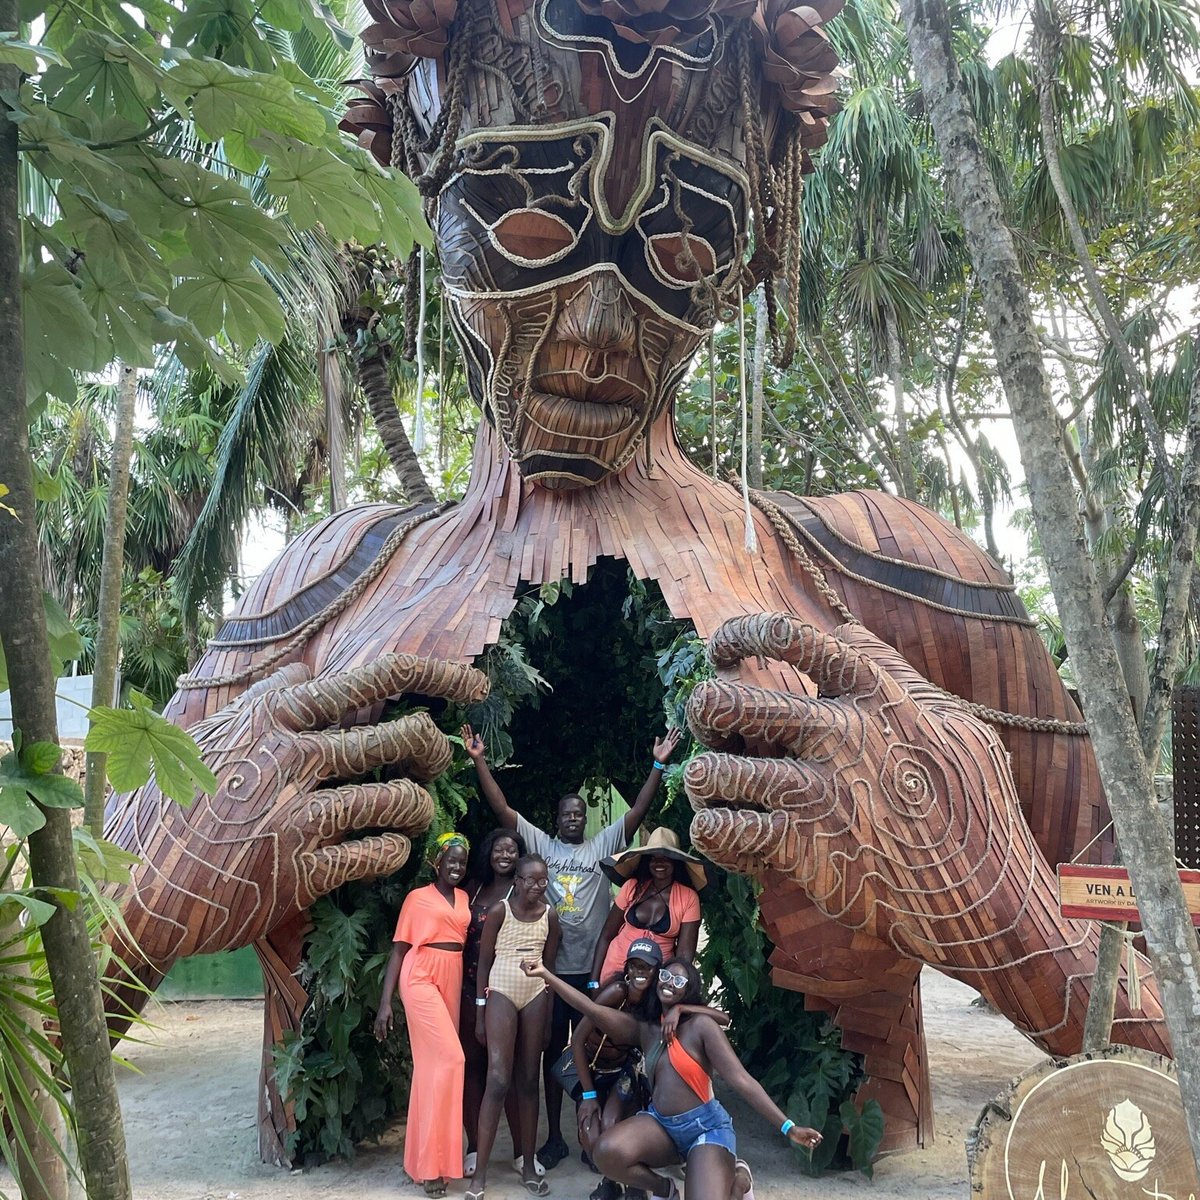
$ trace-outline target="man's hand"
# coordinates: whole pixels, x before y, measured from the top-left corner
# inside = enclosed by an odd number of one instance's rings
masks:
[[[465,751],[474,762],[486,761],[486,748],[482,737],[475,733],[469,724],[464,724],[459,731],[462,738]]]
[[[679,729],[673,727],[668,729],[665,735],[655,743],[652,749],[652,753],[655,760],[662,763],[667,763],[680,741],[681,733]]]
[[[392,654],[367,667],[313,680],[303,664],[288,665],[191,730],[206,762],[218,777],[218,791],[184,808],[162,797],[153,781],[137,793],[117,799],[109,821],[108,836],[142,858],[120,900],[133,944],[120,948],[130,966],[144,961],[164,971],[176,958],[248,945],[344,883],[394,873],[408,858],[412,836],[426,830],[433,815],[432,800],[421,785],[449,766],[453,748],[425,712],[388,722],[343,728],[340,723],[388,698],[409,693],[473,702],[486,694],[487,678],[471,667]]]

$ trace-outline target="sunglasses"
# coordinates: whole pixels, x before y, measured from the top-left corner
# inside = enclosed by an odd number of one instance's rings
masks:
[[[676,975],[672,972],[664,968],[659,970],[658,976],[661,983],[668,984],[676,988],[683,988],[687,986],[689,980],[687,975]]]

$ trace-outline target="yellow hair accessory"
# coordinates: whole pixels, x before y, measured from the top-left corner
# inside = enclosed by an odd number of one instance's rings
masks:
[[[470,849],[469,840],[463,835],[453,830],[442,834],[437,837],[435,843],[436,847],[435,862],[439,862],[446,852],[453,847],[462,847],[469,855]]]

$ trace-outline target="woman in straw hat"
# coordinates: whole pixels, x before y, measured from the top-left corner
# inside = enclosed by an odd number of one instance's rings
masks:
[[[620,887],[593,954],[592,979],[601,981],[622,968],[630,946],[639,939],[650,938],[660,946],[665,961],[677,956],[691,961],[695,958],[700,924],[700,894],[711,882],[708,865],[682,850],[677,835],[661,826],[650,834],[645,844],[601,861],[601,870]]]

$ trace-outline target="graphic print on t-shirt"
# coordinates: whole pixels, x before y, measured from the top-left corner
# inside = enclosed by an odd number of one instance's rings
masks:
[[[584,879],[584,875],[580,873],[560,873],[556,872],[555,877],[557,896],[556,908],[560,916],[579,913],[581,909],[577,897],[578,890]]]

